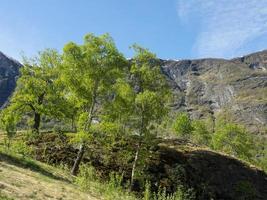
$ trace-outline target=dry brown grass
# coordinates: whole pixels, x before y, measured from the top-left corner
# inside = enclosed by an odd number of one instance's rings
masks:
[[[40,167],[31,169],[22,164],[16,163],[18,159],[14,157],[15,161],[7,159],[10,158],[10,155],[6,156],[3,154],[0,155],[0,193],[12,199],[25,200],[33,199],[38,200],[94,200],[101,199],[88,194],[81,191],[74,185],[70,181],[70,177],[63,172],[56,168],[51,171],[52,167],[38,162],[33,161]],[[46,171],[49,173],[42,173]]]

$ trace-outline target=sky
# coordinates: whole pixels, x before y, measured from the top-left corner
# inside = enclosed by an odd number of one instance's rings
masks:
[[[82,44],[85,33],[93,33],[97,35],[108,33],[112,36],[119,50],[127,57],[132,57],[132,51],[128,47],[135,43],[152,50],[159,58],[168,59],[187,59],[208,57],[229,58],[240,56],[253,52],[267,49],[267,0],[0,0],[0,51],[16,59],[21,60],[22,55],[29,57],[35,56],[38,52],[47,48],[54,48],[61,51],[64,45],[71,41]]]

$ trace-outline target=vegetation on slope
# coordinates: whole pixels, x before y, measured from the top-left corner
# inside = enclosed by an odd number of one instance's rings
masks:
[[[15,151],[23,156],[29,156],[41,161],[57,165],[64,165],[70,170],[71,174],[76,176],[76,183],[86,190],[108,191],[104,199],[135,198],[158,199],[242,199],[264,199],[266,195],[266,174],[256,168],[251,168],[246,164],[231,157],[214,152],[209,149],[223,152],[266,169],[266,150],[265,141],[259,141],[255,139],[242,127],[229,121],[227,117],[220,120],[208,119],[200,121],[191,120],[186,113],[181,113],[177,116],[169,112],[172,105],[172,95],[165,79],[161,72],[160,67],[155,55],[144,48],[134,45],[133,48],[135,55],[129,63],[117,49],[110,35],[95,36],[89,33],[85,38],[84,43],[80,45],[71,42],[64,46],[62,55],[53,50],[46,50],[40,53],[37,58],[25,60],[17,86],[8,106],[1,113],[0,123],[2,128],[6,133],[5,145],[8,150]],[[47,131],[43,129],[48,123],[53,124],[54,131]],[[16,135],[20,127],[26,127],[20,134]],[[169,140],[163,139],[167,137],[178,138]],[[221,178],[223,173],[227,179]]]
[[[82,192],[78,187],[71,183],[73,178],[65,172],[58,168],[52,167],[26,157],[23,157],[20,155],[8,152],[7,154],[3,149],[0,152],[0,199],[21,199],[19,200],[37,199],[41,200],[46,199],[78,199],[88,199],[92,200],[99,199],[90,194]]]

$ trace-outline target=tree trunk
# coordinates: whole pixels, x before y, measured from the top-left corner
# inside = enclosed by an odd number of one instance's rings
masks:
[[[96,81],[93,92],[92,101],[89,111],[87,121],[84,126],[84,131],[88,131],[90,128],[92,123],[93,115],[95,107],[97,94],[98,85],[98,81]],[[85,149],[85,145],[83,142],[80,146],[80,148],[77,156],[71,171],[72,176],[73,175],[77,175],[78,169],[79,171],[79,166],[82,160],[84,153]]]
[[[140,149],[141,147],[141,143],[139,142],[137,147],[134,160],[132,168],[131,176],[130,185],[130,190],[132,191],[134,187],[134,183],[135,173],[137,163],[139,156]]]
[[[41,120],[41,115],[38,110],[36,110],[34,106],[30,104],[29,106],[31,107],[34,112],[34,121],[33,128],[33,132],[39,133],[40,124]],[[42,95],[41,93],[39,97],[38,95],[38,105],[42,105],[43,103],[44,98],[45,94],[45,92],[42,93]]]
[[[78,154],[76,158],[73,166],[71,172],[71,174],[76,176],[78,172],[80,163],[81,163],[84,153],[84,144],[81,144],[79,149]]]
[[[35,112],[34,115],[34,121],[33,128],[33,132],[39,133],[40,123],[41,119],[41,115],[39,113]]]
[[[141,123],[139,133],[139,138],[140,136],[136,150],[134,161],[133,163],[131,175],[130,188],[131,192],[134,188],[134,181],[136,168],[137,162],[139,158],[139,154],[141,147],[142,136],[144,131],[144,116],[143,112],[145,111],[142,111],[141,116]]]

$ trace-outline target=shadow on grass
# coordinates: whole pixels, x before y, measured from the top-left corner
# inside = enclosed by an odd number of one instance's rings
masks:
[[[43,168],[32,160],[25,158],[20,158],[0,152],[0,161],[4,161],[9,164],[26,169],[30,169],[31,171],[40,173],[41,174],[56,180],[65,181],[63,182],[71,183],[68,179],[58,176],[57,176]]]

